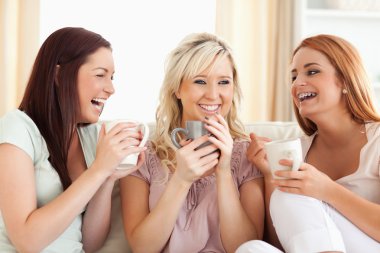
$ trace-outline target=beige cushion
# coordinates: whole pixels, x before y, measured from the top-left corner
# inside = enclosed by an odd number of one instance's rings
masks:
[[[129,247],[125,239],[121,214],[120,210],[120,206],[119,187],[117,183],[114,189],[112,197],[112,209],[111,226],[111,230],[103,248],[98,251],[98,253],[128,253],[132,252]],[[302,133],[296,122],[258,122],[254,123],[245,125],[247,133],[254,132],[259,136],[263,136],[271,138],[273,140],[290,138],[299,137]],[[149,124],[150,130],[151,135],[154,129],[154,124]]]

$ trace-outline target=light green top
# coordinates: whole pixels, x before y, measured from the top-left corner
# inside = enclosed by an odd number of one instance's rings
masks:
[[[37,127],[30,117],[20,110],[14,110],[0,118],[0,143],[6,143],[13,144],[27,153],[31,158],[33,162],[35,170],[35,175],[37,199],[37,207],[40,207],[48,203],[64,191],[58,175],[48,160],[49,154],[46,143]],[[64,232],[64,233],[43,250],[44,253],[78,253],[83,251],[81,227],[82,223],[82,216],[81,214],[76,217],[68,228]],[[78,128],[78,133],[88,168],[94,161],[97,141],[97,125],[93,124],[85,127]],[[12,252],[17,252],[9,240],[2,216],[0,210],[0,252],[5,253]]]

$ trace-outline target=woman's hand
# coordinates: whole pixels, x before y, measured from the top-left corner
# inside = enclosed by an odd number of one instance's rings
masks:
[[[262,137],[258,136],[253,133],[250,134],[251,141],[249,146],[247,150],[247,158],[254,166],[258,168],[265,177],[269,176],[271,177],[272,176],[271,172],[264,148],[264,144],[271,141],[271,139],[270,138]]]
[[[287,170],[279,171],[281,170],[275,172],[275,175],[286,179],[274,179],[273,182],[278,188],[281,191],[309,196],[323,201],[328,202],[328,198],[332,188],[335,182],[326,175],[311,165],[306,163],[302,163],[298,171],[285,171]],[[280,160],[280,164],[286,166],[292,166],[292,161],[284,159]]]
[[[142,165],[144,158],[143,151],[146,150],[146,147],[138,147],[142,138],[142,132],[130,131],[129,132],[128,128],[132,128],[137,125],[134,123],[119,123],[106,133],[105,130],[105,125],[103,124],[100,131],[99,136],[96,153],[96,157],[94,163],[97,164],[99,169],[108,171],[107,172],[111,175],[114,180],[125,176],[131,173],[136,170]],[[131,169],[125,170],[116,170],[117,167],[124,158],[131,154],[138,153],[141,152],[139,156],[138,164]]]
[[[198,138],[192,141],[182,142],[183,147],[177,150],[176,153],[177,167],[175,172],[180,179],[187,183],[192,183],[211,170],[218,162],[218,158],[219,154],[215,152],[218,148],[214,144],[208,145],[202,148],[197,149],[200,145],[210,140],[209,136],[205,135]]]
[[[205,127],[212,135],[208,140],[215,145],[219,149],[220,153],[219,161],[216,168],[216,173],[223,171],[230,171],[231,167],[230,165],[231,161],[231,157],[233,148],[233,140],[230,134],[228,125],[224,118],[217,112],[215,115],[216,120],[206,118],[205,121],[206,124]]]

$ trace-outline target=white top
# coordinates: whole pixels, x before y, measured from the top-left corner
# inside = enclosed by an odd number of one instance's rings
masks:
[[[0,118],[0,143],[9,143],[14,145],[26,152],[31,158],[33,162],[35,170],[35,175],[37,199],[37,206],[38,208],[48,203],[63,192],[63,188],[58,175],[48,160],[49,154],[46,143],[35,124],[29,116],[20,110],[14,110]],[[64,233],[41,252],[58,253],[78,253],[83,252],[81,228],[82,222],[82,216],[81,214],[76,217],[68,228],[64,232]],[[96,125],[89,125],[89,126],[78,128],[78,133],[86,162],[88,168],[94,160],[95,156],[97,140],[97,129]],[[17,252],[9,240],[0,209],[0,252]]]
[[[335,181],[353,192],[366,199],[374,203],[380,204],[380,155],[380,123],[366,123],[366,133],[368,142],[361,148],[359,166],[355,173],[352,173]],[[303,136],[301,139],[304,159],[309,149],[316,134],[309,136]]]

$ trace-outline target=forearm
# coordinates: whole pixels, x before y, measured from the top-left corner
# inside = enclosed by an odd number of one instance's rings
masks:
[[[232,177],[231,171],[218,172],[216,179],[217,181],[218,203],[219,217],[220,221],[221,239],[226,252],[234,252],[243,243],[249,240],[260,239],[257,231],[245,212],[241,204],[238,191]]]
[[[109,232],[110,227],[111,213],[111,201],[112,193],[114,186],[114,180],[107,179],[109,180],[105,181],[101,187],[90,201],[86,209],[85,214],[83,218],[82,233],[82,239],[84,247],[85,252],[93,252],[100,248],[103,244]]]
[[[273,178],[271,175],[268,175],[264,178],[265,190],[265,232],[264,239],[274,246],[280,249],[282,249],[281,243],[280,242],[278,238],[274,227],[273,224],[270,213],[270,208],[269,210],[271,196],[273,192],[276,188],[274,184],[272,182]]]
[[[154,209],[146,217],[132,232],[129,239],[133,252],[137,253],[140,252],[146,253],[153,252],[160,252],[164,247],[168,241],[172,232],[181,209],[188,193],[191,184],[185,184],[176,178],[176,173],[170,180],[165,190]]]
[[[24,223],[17,226],[11,226],[16,230],[8,232],[12,241],[20,251],[31,252],[39,252],[60,236],[71,224],[78,215],[83,211],[85,206],[103,182],[105,177],[106,176],[96,171],[87,170],[67,189],[57,197],[46,205],[34,210],[27,218]]]
[[[380,205],[371,202],[365,199],[350,191],[341,185],[333,181],[332,189],[328,192],[330,192],[329,197],[325,201],[335,208],[349,220],[360,229],[375,240],[380,242]]]

